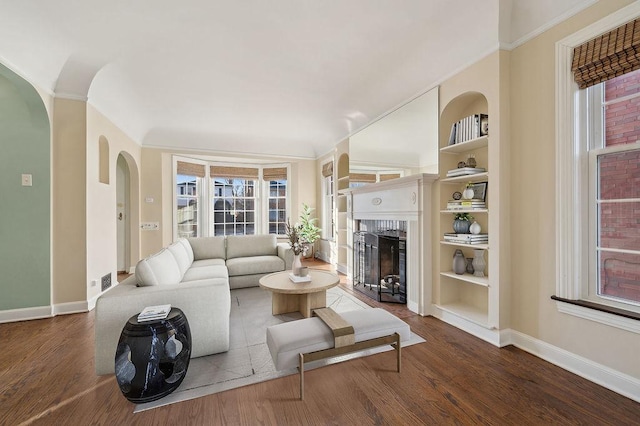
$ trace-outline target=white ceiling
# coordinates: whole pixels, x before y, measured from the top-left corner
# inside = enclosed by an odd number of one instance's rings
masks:
[[[86,99],[137,142],[147,146],[179,147],[212,151],[286,155],[314,158],[328,152],[336,143],[438,84],[445,78],[501,46],[513,46],[592,4],[597,0],[185,0],[180,2],[165,0],[0,0],[0,62],[41,88],[63,97]]]

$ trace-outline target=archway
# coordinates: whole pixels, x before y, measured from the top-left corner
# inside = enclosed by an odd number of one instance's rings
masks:
[[[130,171],[127,162],[121,153],[119,153],[116,164],[116,194],[117,238],[117,274],[128,273],[130,269],[131,249],[131,240],[130,231],[131,217],[130,213],[131,209],[130,182]]]

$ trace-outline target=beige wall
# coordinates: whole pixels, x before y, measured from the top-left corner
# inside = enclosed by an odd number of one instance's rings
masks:
[[[640,351],[640,335],[557,312],[555,302],[549,298],[556,292],[555,213],[556,183],[555,178],[555,43],[565,37],[632,2],[619,0],[600,1],[585,11],[546,32],[511,52],[510,153],[510,163],[512,170],[510,215],[512,220],[511,233],[512,263],[511,328],[634,377],[640,379],[640,363],[637,358]]]
[[[315,208],[316,204],[316,179],[315,160],[271,156],[265,157],[241,154],[221,154],[217,153],[173,150],[154,148],[142,148],[142,167],[144,171],[141,181],[141,222],[160,222],[160,231],[141,231],[141,258],[153,253],[173,242],[173,181],[172,160],[174,155],[218,162],[243,162],[264,164],[273,163],[291,163],[290,187],[291,219],[294,223],[300,213],[302,203],[306,203]],[[153,203],[144,202],[149,197],[154,199]]]
[[[100,278],[111,272],[114,285],[117,278],[117,231],[116,196],[116,167],[118,155],[122,154],[127,162],[130,174],[130,255],[129,264],[134,267],[140,256],[140,233],[139,229],[140,215],[140,164],[141,148],[130,138],[91,105],[86,106],[86,171],[85,175],[86,187],[86,274],[84,283],[85,284],[87,301],[100,294]],[[102,135],[108,141],[109,149],[108,160],[109,184],[99,182],[99,140]],[[98,286],[91,287],[91,281],[98,279]]]
[[[54,305],[86,300],[86,270],[87,266],[86,235],[86,175],[85,170],[86,142],[86,102],[56,98],[49,109],[52,117],[52,252],[52,301]]]

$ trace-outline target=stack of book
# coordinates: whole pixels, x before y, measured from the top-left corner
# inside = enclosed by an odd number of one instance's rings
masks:
[[[448,233],[444,233],[444,241],[448,242],[470,244],[488,244],[488,234],[464,234]]]
[[[170,303],[165,305],[160,305],[145,307],[139,315],[138,314],[137,321],[141,322],[161,319],[165,319],[169,315],[171,308]]]
[[[461,167],[463,168],[458,168],[447,171],[447,177],[453,177],[471,175],[486,172],[486,168],[472,167]]]
[[[450,210],[486,209],[486,202],[479,199],[473,199],[469,200],[449,200],[447,203],[447,209]]]
[[[484,114],[474,114],[464,118],[452,125],[449,141],[449,145],[451,145],[475,139],[488,134],[488,115]]]

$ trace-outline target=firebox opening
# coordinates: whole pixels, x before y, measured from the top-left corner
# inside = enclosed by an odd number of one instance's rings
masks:
[[[358,229],[354,234],[354,266],[353,285],[355,289],[380,302],[400,303],[406,304],[407,287],[406,276],[406,222],[402,221],[359,221]]]

